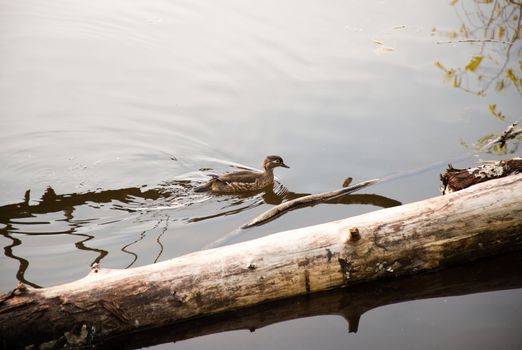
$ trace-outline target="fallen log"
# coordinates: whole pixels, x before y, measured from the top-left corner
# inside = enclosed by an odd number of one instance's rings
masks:
[[[139,349],[165,343],[171,343],[212,334],[241,330],[254,331],[278,323],[303,318],[327,315],[336,315],[345,318],[349,332],[357,332],[359,328],[359,321],[368,311],[387,305],[431,298],[438,298],[490,292],[518,288],[522,288],[522,256],[517,251],[499,256],[434,272],[376,281],[309,295],[276,301],[240,310],[175,323],[167,326],[124,335],[110,339],[103,343],[102,347],[108,349]]]
[[[178,321],[246,307],[262,303],[390,277],[430,270],[522,248],[522,173],[482,183],[452,194],[324,224],[275,234],[247,242],[194,253],[156,264],[124,270],[103,269],[95,266],[89,275],[80,280],[59,286],[39,289],[28,289],[22,286],[0,299],[0,338],[5,349],[18,346],[21,339],[28,345],[61,346],[75,346],[95,344],[114,336],[143,329],[162,326]]]

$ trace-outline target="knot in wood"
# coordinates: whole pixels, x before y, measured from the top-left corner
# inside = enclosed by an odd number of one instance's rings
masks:
[[[94,273],[98,273],[100,268],[99,264],[95,262],[95,264],[94,262],[91,266],[91,272]]]
[[[28,291],[28,289],[26,285],[22,282],[18,281],[17,285],[15,289],[15,293],[17,294],[21,294],[27,291]]]
[[[354,242],[358,241],[361,237],[359,230],[357,227],[353,227],[349,229],[349,233],[348,238],[349,241]]]

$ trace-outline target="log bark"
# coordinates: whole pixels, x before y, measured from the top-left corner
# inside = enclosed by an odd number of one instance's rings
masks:
[[[445,173],[440,175],[441,183],[441,193],[445,194],[457,191],[479,183],[502,177],[508,176],[513,174],[522,173],[522,158],[515,158],[511,159],[485,163],[473,168],[461,169],[454,168],[450,163]]]
[[[522,255],[516,252],[449,268],[433,273],[426,273],[365,283],[335,290],[271,302],[237,311],[221,313],[216,315],[179,322],[163,327],[128,334],[108,340],[101,345],[105,349],[139,349],[165,343],[170,343],[213,334],[241,330],[255,331],[261,328],[282,322],[303,318],[327,315],[336,315],[345,318],[349,332],[357,332],[359,328],[359,321],[368,311],[387,305],[423,299],[448,297],[518,288],[522,288]]]
[[[265,302],[396,276],[430,270],[522,248],[522,173],[484,183],[447,195],[329,223],[275,234],[247,242],[194,253],[156,264],[125,270],[114,270],[95,267],[87,277],[67,284],[41,289],[29,289],[21,287],[0,299],[0,337],[7,348],[21,339],[27,340],[27,345],[62,346],[77,346],[97,343],[117,335],[148,328],[163,326],[177,321],[239,309]]]

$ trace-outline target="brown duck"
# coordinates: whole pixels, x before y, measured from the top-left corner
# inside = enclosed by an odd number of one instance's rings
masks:
[[[264,172],[250,171],[240,171],[219,176],[216,176],[205,184],[195,188],[195,192],[205,192],[207,191],[215,193],[234,193],[250,191],[256,191],[273,185],[274,179],[273,168],[280,167],[289,168],[284,162],[281,157],[275,155],[271,155],[266,157],[263,163]]]

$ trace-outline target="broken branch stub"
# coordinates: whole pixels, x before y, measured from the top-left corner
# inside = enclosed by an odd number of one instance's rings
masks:
[[[457,169],[448,164],[448,168],[444,173],[440,175],[441,183],[441,193],[445,194],[457,191],[482,182],[511,175],[513,174],[522,173],[522,158],[515,158],[506,160],[487,162],[476,167],[464,169]]]

